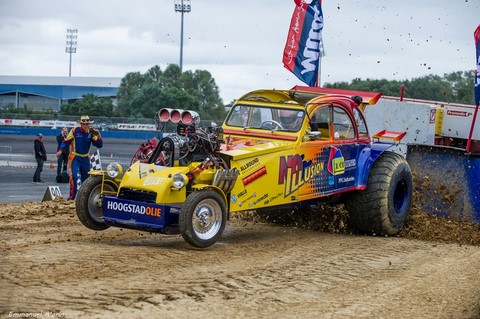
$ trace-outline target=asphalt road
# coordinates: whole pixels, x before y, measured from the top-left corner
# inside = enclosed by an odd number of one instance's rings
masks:
[[[55,155],[57,144],[54,136],[44,136],[44,142],[48,157],[41,175],[44,184],[32,184],[33,177],[36,167],[36,163],[33,153],[33,146],[34,136],[0,135],[0,203],[17,203],[31,201],[42,201],[46,192],[48,195],[52,191],[59,191],[64,198],[68,198],[69,188],[69,183],[61,184],[55,182],[57,163]],[[117,161],[123,165],[128,166],[133,155],[138,148],[146,140],[124,139],[109,139],[105,138],[103,148],[99,149],[103,168],[113,161]],[[97,148],[92,146],[90,153],[96,152]],[[53,190],[48,186],[55,186]]]

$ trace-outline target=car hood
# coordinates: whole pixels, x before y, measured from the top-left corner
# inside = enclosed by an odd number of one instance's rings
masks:
[[[235,160],[240,160],[246,158],[252,157],[275,152],[289,149],[293,147],[294,141],[262,140],[247,138],[232,138],[225,144],[223,144],[221,149],[219,153],[227,155],[231,157]]]

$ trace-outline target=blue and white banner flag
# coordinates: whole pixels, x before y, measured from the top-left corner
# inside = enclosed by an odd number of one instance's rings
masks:
[[[304,0],[295,0],[296,7],[292,16],[290,27],[283,55],[283,61],[284,67],[291,71],[302,81],[310,86],[317,86],[319,67],[319,62],[321,51],[321,41],[323,26],[323,14],[321,6],[321,0],[313,0],[308,3]]]

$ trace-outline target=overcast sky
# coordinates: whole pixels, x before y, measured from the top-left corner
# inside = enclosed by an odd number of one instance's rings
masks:
[[[154,65],[158,65],[164,70],[168,64],[179,64],[181,14],[174,11],[174,0],[138,0],[134,1],[104,0],[0,0],[0,75],[69,76],[69,55],[65,52],[66,28],[78,28],[77,53],[72,55],[72,76],[122,77],[129,72],[145,72]],[[323,0],[324,25],[323,36],[326,55],[321,61],[321,82],[350,81],[355,78],[403,80],[430,74],[442,75],[454,71],[473,71],[475,67],[475,52],[473,32],[480,23],[480,0],[362,0]],[[191,0],[192,12],[184,14],[184,43],[183,70],[207,70],[212,74],[220,90],[225,104],[251,90],[273,88],[284,89],[303,83],[282,66],[282,55],[294,6],[294,0],[245,0],[241,1]]]

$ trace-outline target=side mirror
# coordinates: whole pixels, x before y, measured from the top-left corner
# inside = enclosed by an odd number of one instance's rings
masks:
[[[310,140],[317,140],[321,138],[321,132],[317,131],[310,131],[312,132],[308,132],[307,135]]]

